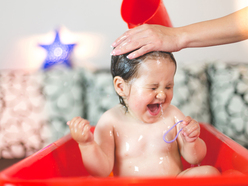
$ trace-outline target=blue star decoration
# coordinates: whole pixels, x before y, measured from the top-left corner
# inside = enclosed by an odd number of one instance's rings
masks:
[[[65,44],[61,43],[59,35],[59,33],[56,29],[56,34],[55,39],[52,44],[48,45],[38,45],[40,46],[47,50],[47,56],[42,67],[44,70],[49,68],[55,65],[62,64],[63,64],[66,66],[71,68],[72,66],[69,59],[73,49],[76,44]]]

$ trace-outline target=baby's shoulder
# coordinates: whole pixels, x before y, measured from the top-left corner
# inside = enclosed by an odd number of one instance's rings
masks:
[[[176,107],[177,106],[171,105],[167,108],[167,114],[170,116],[182,118],[183,117],[184,119],[184,115],[181,110]]]
[[[119,105],[117,105],[103,113],[98,122],[97,125],[109,125],[113,126],[116,122],[116,121],[121,120],[119,119],[123,116],[124,110],[123,106]]]
[[[167,109],[168,112],[182,112],[174,105],[169,105],[169,107]]]

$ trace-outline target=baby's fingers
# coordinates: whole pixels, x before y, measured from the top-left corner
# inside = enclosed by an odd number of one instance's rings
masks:
[[[93,135],[91,131],[90,132],[91,127],[89,123],[90,122],[81,121],[83,122],[80,122],[77,131],[78,129],[78,136],[79,134],[78,140],[77,140],[79,144],[81,144],[93,141],[94,137],[93,139]]]
[[[192,120],[193,119],[189,116],[186,116],[183,121],[182,124],[183,127],[187,126]]]
[[[71,131],[72,132],[77,132],[79,128],[80,129],[83,129],[84,125],[89,124],[89,121],[84,119],[80,117],[76,117],[74,118],[70,121],[67,122],[67,124],[68,124]]]
[[[93,141],[93,135],[90,130],[90,125],[89,121],[84,119],[80,117],[76,117],[71,120],[72,121],[67,122],[69,126],[71,132],[72,138],[78,142],[79,144],[83,144],[87,142]]]
[[[192,139],[190,140],[188,138],[187,142],[188,140],[191,141],[193,140],[193,141],[197,138],[198,138],[200,134],[200,128],[199,124],[196,120],[192,120],[188,125],[184,127],[183,131],[183,135],[186,137]]]
[[[192,132],[197,131],[198,131],[199,127],[199,125],[197,121],[196,120],[192,120],[187,126],[185,126],[183,130],[185,134],[189,136]]]
[[[191,131],[193,132],[187,134],[186,132],[186,135],[187,137],[192,138],[198,138],[200,134],[200,130],[196,129],[198,130]]]
[[[67,122],[67,125],[69,125],[69,127],[73,126],[76,122],[77,121],[83,118],[79,117],[74,117],[72,120]]]

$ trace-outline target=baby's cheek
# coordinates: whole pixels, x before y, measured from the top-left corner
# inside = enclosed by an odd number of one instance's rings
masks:
[[[135,103],[136,108],[140,108],[139,109],[143,108],[143,109],[147,107],[147,100],[144,98],[140,97],[136,97],[134,101]]]
[[[128,101],[130,106],[132,105],[133,108],[131,108],[135,110],[144,111],[146,109],[147,105],[151,98],[150,97],[145,91],[142,90],[144,89],[133,89],[131,92],[130,97],[129,95],[129,99]]]
[[[168,102],[172,102],[171,101],[173,97],[173,91],[171,91],[167,94],[166,98]]]

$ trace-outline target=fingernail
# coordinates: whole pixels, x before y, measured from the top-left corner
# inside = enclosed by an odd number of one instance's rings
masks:
[[[115,48],[111,53],[112,55],[116,55],[117,54],[117,50]]]
[[[67,125],[70,125],[70,121],[69,122],[68,120]]]
[[[114,42],[111,46],[111,47],[115,47],[116,46],[116,42]]]
[[[133,59],[135,56],[135,54],[130,54],[126,57],[129,59]]]
[[[120,50],[113,50],[111,54],[114,55],[119,55],[120,54]]]

